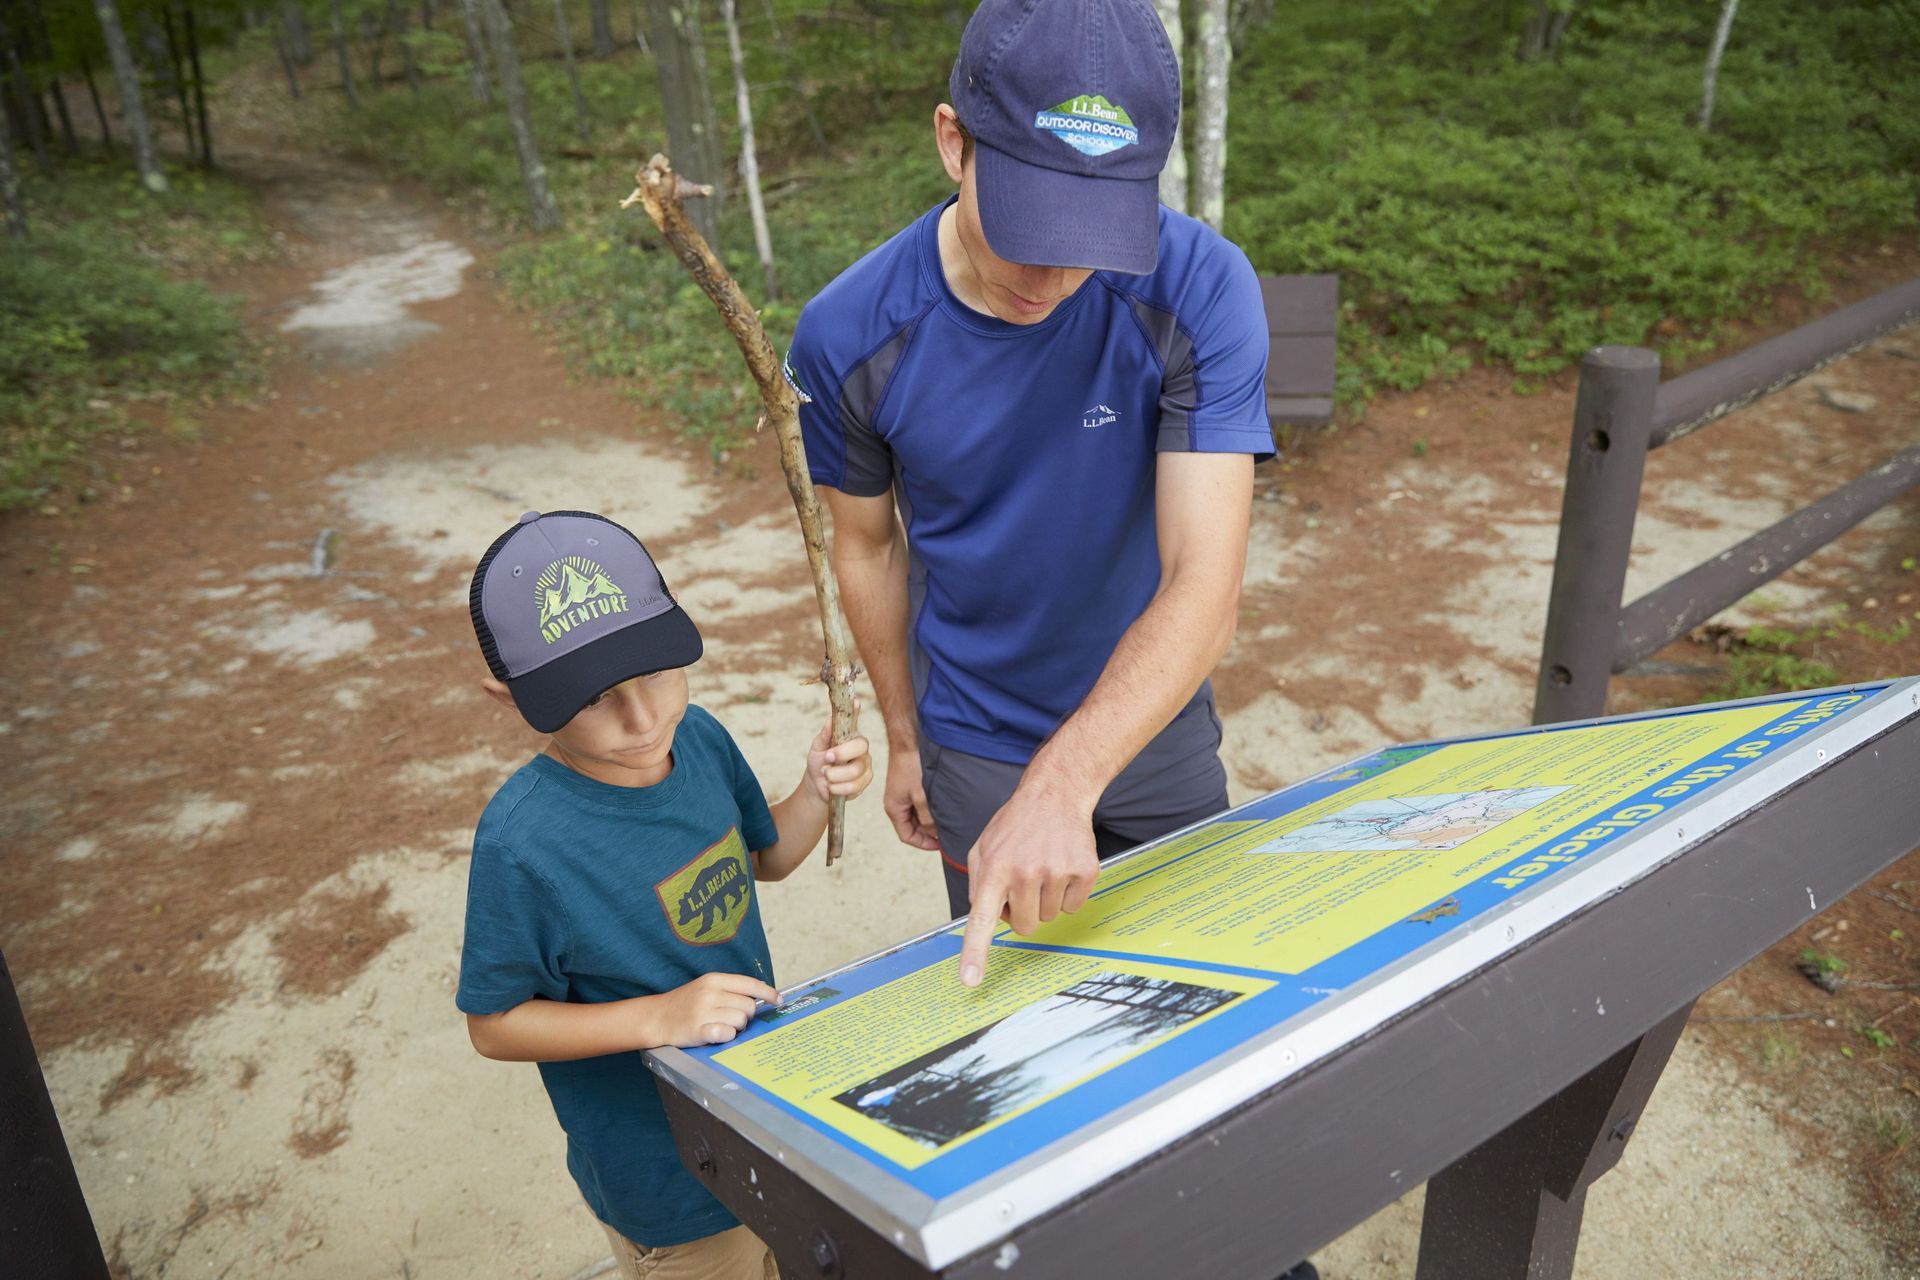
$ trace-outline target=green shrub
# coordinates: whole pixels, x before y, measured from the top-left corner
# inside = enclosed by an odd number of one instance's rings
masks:
[[[31,236],[0,244],[0,510],[42,499],[90,435],[130,424],[120,405],[130,397],[205,389],[246,371],[248,354],[235,304],[196,280],[180,279],[177,271],[209,272],[270,252],[269,241],[242,189],[183,172],[170,175],[174,190],[163,198],[148,197],[120,167],[74,162],[62,167],[52,181],[35,178],[26,184]]]

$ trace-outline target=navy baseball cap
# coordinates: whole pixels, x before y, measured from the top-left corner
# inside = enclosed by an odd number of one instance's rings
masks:
[[[470,609],[476,634],[492,673],[506,685],[523,716],[536,731],[551,732],[566,725],[587,703],[612,686],[641,675],[692,665],[703,653],[700,633],[672,596],[652,558],[632,532],[600,515],[579,511],[529,512],[492,543],[478,564],[470,588]]]
[[[1151,273],[1158,253],[1158,177],[1177,138],[1181,91],[1178,64],[1163,24],[1147,0],[983,0],[966,27],[950,81],[951,102],[961,122],[975,140],[976,191],[983,230],[993,252],[1013,263]]]

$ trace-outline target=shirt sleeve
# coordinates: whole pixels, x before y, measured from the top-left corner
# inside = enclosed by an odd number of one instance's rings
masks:
[[[1182,303],[1178,332],[1169,354],[1161,397],[1161,425],[1156,449],[1163,451],[1274,453],[1264,389],[1271,344],[1258,277],[1239,248],[1225,245],[1216,279]]]
[[[504,845],[488,840],[476,840],[470,865],[467,907],[456,1006],[463,1013],[478,1015],[501,1013],[535,997],[563,1001],[570,989],[564,973],[572,926],[551,886]]]
[[[861,361],[854,371],[836,369],[822,342],[824,322],[810,309],[802,313],[783,371],[798,394],[800,423],[810,474],[814,483],[866,498],[887,493],[892,486],[892,453],[869,420],[873,396],[861,396],[873,379],[854,375],[872,359]]]
[[[779,835],[764,792],[750,766],[729,733],[716,720],[715,725],[724,744],[731,768],[733,795],[741,816],[741,834],[744,844],[751,853],[766,849],[778,842]]]

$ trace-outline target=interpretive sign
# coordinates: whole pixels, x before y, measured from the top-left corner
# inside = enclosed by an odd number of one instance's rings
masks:
[[[1101,1182],[1487,965],[1634,880],[1916,711],[1920,679],[1388,748],[1247,804],[1108,863],[1086,907],[1021,938],[1002,927],[984,984],[969,990],[955,976],[961,928],[953,924],[790,990],[726,1046],[651,1054],[655,1072],[922,1265],[936,1270]]]

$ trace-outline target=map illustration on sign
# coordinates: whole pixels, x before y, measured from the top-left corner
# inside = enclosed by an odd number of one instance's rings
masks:
[[[1350,851],[1451,850],[1488,832],[1565,791],[1566,787],[1532,787],[1430,795],[1404,795],[1354,804],[1307,826],[1259,845],[1252,852],[1281,854]]]

